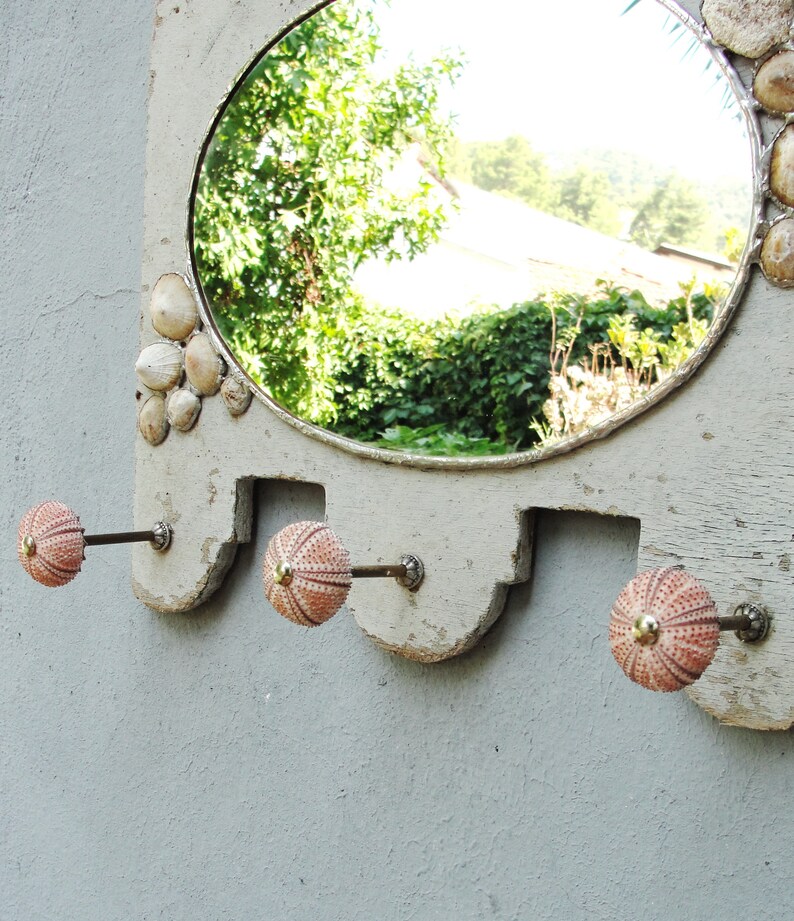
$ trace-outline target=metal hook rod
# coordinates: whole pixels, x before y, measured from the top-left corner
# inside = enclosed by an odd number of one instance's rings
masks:
[[[137,542],[150,542],[158,550],[164,550],[169,546],[172,536],[172,529],[166,522],[157,522],[150,530],[144,531],[125,532],[89,535],[84,535],[83,539],[86,546],[104,545]]]
[[[397,564],[379,564],[352,566],[350,572],[353,578],[367,578],[388,577],[395,578],[398,583],[412,591],[416,591],[422,583],[424,576],[424,566],[419,558],[411,554],[405,554]],[[281,585],[289,585],[293,578],[293,568],[290,562],[283,561],[276,564],[274,579],[275,583]]]
[[[402,564],[375,564],[377,565],[357,566],[353,566],[351,571],[354,578],[389,577],[400,578],[404,578],[408,571],[406,565]]]
[[[738,638],[745,642],[757,642],[765,637],[769,628],[769,616],[763,608],[748,602],[739,605],[731,616],[719,617],[719,627],[720,631],[734,630]]]

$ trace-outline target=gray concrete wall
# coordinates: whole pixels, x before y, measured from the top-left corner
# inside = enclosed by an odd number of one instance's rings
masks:
[[[792,736],[723,728],[681,695],[653,695],[630,685],[613,665],[606,643],[605,612],[633,569],[638,535],[632,523],[566,514],[540,518],[534,581],[513,591],[505,614],[475,653],[429,668],[388,656],[366,641],[349,616],[306,634],[266,609],[259,582],[259,561],[269,535],[289,519],[322,514],[323,496],[313,487],[260,485],[256,533],[214,601],[192,615],[156,616],[132,598],[127,548],[94,548],[79,579],[63,590],[47,590],[32,583],[16,564],[13,536],[22,511],[44,497],[61,497],[95,530],[123,528],[130,522],[146,91],[152,0],[4,3],[0,65],[0,181],[3,223],[0,292],[5,331],[0,348],[5,371],[1,432],[3,549],[0,589],[0,916],[3,921],[190,919],[365,921],[520,919],[632,921],[779,921],[792,916]]]

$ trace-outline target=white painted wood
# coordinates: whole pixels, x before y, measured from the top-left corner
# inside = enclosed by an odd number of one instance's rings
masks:
[[[231,417],[220,395],[204,398],[198,422],[188,433],[172,431],[159,447],[137,438],[135,519],[138,529],[164,518],[174,526],[173,546],[161,555],[142,544],[133,551],[133,580],[136,596],[157,611],[187,611],[204,601],[221,582],[239,544],[250,536],[250,484],[257,478],[298,479],[323,485],[327,495],[327,519],[346,544],[355,563],[394,562],[405,552],[416,553],[426,565],[426,583],[413,595],[390,580],[357,580],[348,604],[362,629],[382,647],[425,662],[447,658],[470,648],[499,615],[509,584],[529,578],[532,509],[574,509],[641,519],[639,568],[680,563],[706,583],[724,614],[748,599],[768,607],[774,620],[770,638],[756,647],[743,646],[731,635],[725,637],[714,664],[689,693],[704,708],[725,722],[760,728],[788,728],[794,721],[794,650],[791,557],[794,553],[791,325],[792,293],[772,288],[754,267],[744,302],[706,364],[685,387],[608,438],[538,464],[506,470],[425,470],[354,455],[301,433],[256,398],[244,416]],[[158,340],[149,320],[148,299],[160,275],[186,271],[186,205],[196,156],[216,105],[247,58],[309,3],[262,3],[251,0],[191,0],[178,5],[160,2],[154,35],[150,86],[141,347]],[[529,649],[527,668],[546,667],[553,681],[554,663],[534,663]],[[560,656],[580,637],[560,636]],[[593,610],[593,620],[606,627],[609,611]],[[548,611],[548,629],[555,629],[555,611]],[[597,657],[592,667],[604,667],[605,657]]]

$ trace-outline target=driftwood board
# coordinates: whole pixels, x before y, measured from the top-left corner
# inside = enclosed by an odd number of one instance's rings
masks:
[[[500,614],[508,585],[530,578],[532,515],[536,509],[573,509],[640,520],[639,568],[681,563],[709,587],[723,615],[745,600],[764,605],[773,617],[770,637],[754,647],[741,644],[732,634],[724,638],[714,663],[688,693],[704,708],[725,722],[757,728],[788,728],[794,721],[794,613],[791,609],[794,546],[791,324],[792,293],[770,285],[753,265],[741,303],[708,358],[686,384],[608,436],[538,463],[480,469],[433,468],[364,455],[318,439],[256,397],[246,414],[232,418],[220,396],[205,397],[197,424],[186,433],[173,431],[158,447],[137,438],[135,527],[166,519],[174,526],[175,541],[165,554],[138,545],[133,554],[134,591],[143,602],[160,611],[186,612],[206,599],[224,578],[238,544],[250,538],[251,485],[255,479],[289,479],[321,484],[325,491],[327,518],[357,562],[392,562],[408,551],[420,556],[426,568],[425,583],[415,595],[387,580],[363,580],[355,585],[348,605],[362,629],[381,647],[430,663],[469,649]],[[194,0],[158,5],[150,79],[141,347],[158,340],[149,320],[149,297],[160,276],[176,272],[191,280],[186,241],[187,203],[196,157],[215,108],[246,61],[309,4],[244,0]],[[607,611],[593,611],[593,617],[607,620]]]

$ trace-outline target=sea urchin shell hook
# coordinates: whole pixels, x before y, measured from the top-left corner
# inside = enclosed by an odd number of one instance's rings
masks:
[[[172,538],[172,527],[166,522],[156,522],[150,530],[109,534],[85,535],[79,517],[63,503],[50,499],[30,509],[20,521],[17,546],[20,563],[35,580],[48,587],[57,587],[67,584],[80,572],[86,546],[149,541],[155,550],[162,551],[168,547]]]
[[[328,621],[341,607],[349,593],[353,578],[391,577],[411,591],[417,591],[424,577],[424,568],[420,559],[412,554],[405,554],[398,563],[352,566],[348,552],[334,532],[322,522],[302,521],[288,526],[277,533],[269,543],[263,562],[263,582],[266,596],[275,609],[287,619],[304,626],[316,626]]]
[[[768,629],[768,618],[764,610],[750,603],[740,605],[730,617],[718,617],[714,601],[701,583],[679,567],[644,571],[626,585],[613,606],[609,631],[610,644],[614,657],[629,678],[647,688],[660,691],[676,691],[696,681],[714,658],[721,631],[732,630],[745,642],[755,642],[764,638]]]

